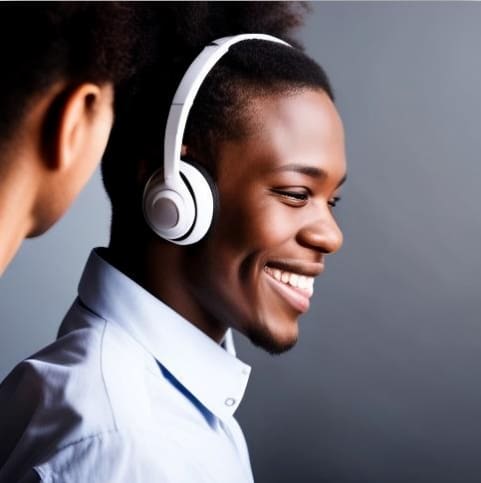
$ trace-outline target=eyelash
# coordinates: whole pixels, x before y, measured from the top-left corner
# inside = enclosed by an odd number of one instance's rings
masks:
[[[336,208],[337,203],[341,201],[341,197],[339,196],[335,196],[328,201],[328,205],[329,205],[334,208],[335,206]]]
[[[309,194],[310,193],[288,191],[278,190],[274,190],[274,192],[282,196],[289,198],[293,198],[298,201],[307,201]]]
[[[297,192],[281,190],[274,189],[273,192],[283,197],[289,198],[293,199],[297,201],[307,201],[310,195],[310,192]],[[333,208],[341,201],[341,196],[335,196],[328,201],[328,205]]]

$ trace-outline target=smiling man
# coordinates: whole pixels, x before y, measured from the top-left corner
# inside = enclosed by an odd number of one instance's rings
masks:
[[[342,236],[331,211],[337,200],[337,190],[346,172],[342,124],[330,97],[320,89],[300,89],[293,92],[253,97],[250,101],[255,107],[255,118],[246,119],[246,135],[237,140],[227,140],[217,145],[216,182],[219,191],[220,211],[217,221],[204,241],[191,249],[154,242],[157,252],[140,262],[143,267],[153,266],[149,271],[154,282],[148,289],[214,339],[220,341],[229,327],[233,327],[251,339],[256,344],[272,352],[284,352],[296,343],[298,331],[297,318],[308,310],[315,277],[323,271],[326,254],[337,252],[342,242]],[[170,275],[167,283],[156,281],[166,270]]]
[[[103,164],[104,182],[112,203],[113,214],[110,246],[92,251],[80,283],[78,297],[63,322],[56,342],[18,366],[0,388],[0,432],[7,436],[0,444],[0,481],[145,482],[249,482],[253,480],[246,443],[233,414],[242,400],[251,368],[236,358],[230,329],[235,329],[269,352],[280,353],[292,347],[298,339],[298,318],[308,310],[315,277],[322,273],[327,256],[340,248],[343,239],[333,213],[346,172],[343,128],[325,72],[301,51],[272,40],[237,40],[209,72],[196,96],[184,130],[169,131],[170,111],[185,102],[170,102],[182,76],[197,54],[217,49],[225,39],[212,44],[212,34],[203,34],[196,45],[182,50],[166,75],[165,63],[159,63],[159,77],[150,69],[119,113]],[[195,207],[194,225],[171,241],[159,236],[159,224],[170,229],[180,223],[185,202],[181,189],[175,194],[168,183],[170,138],[179,140],[181,182],[188,182]],[[209,230],[190,243],[197,229],[195,223],[205,215],[207,195],[196,199],[193,172],[211,179],[211,196],[217,200],[217,209]],[[270,13],[278,7],[283,21],[252,30],[283,35],[292,4],[265,4]],[[167,122],[165,143],[158,131]],[[217,28],[220,35],[240,33]],[[223,18],[221,5],[215,18]],[[163,188],[152,191],[158,180]],[[179,88],[175,100],[185,91]]]

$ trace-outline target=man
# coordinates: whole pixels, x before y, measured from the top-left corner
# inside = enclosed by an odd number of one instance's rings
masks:
[[[233,414],[242,400],[251,368],[236,358],[230,333],[233,327],[270,352],[284,352],[298,340],[298,317],[308,310],[314,278],[322,272],[326,255],[339,250],[343,238],[332,213],[346,171],[342,125],[333,101],[331,87],[322,69],[300,51],[274,41],[246,40],[238,43],[212,68],[195,98],[185,131],[180,133],[185,180],[199,164],[213,177],[220,207],[207,235],[185,246],[192,229],[171,241],[158,237],[158,223],[169,229],[177,224],[183,201],[173,210],[154,186],[168,179],[169,164],[158,154],[163,143],[157,129],[169,122],[170,95],[199,51],[217,37],[253,30],[284,36],[294,24],[291,4],[270,4],[264,7],[282,13],[275,22],[263,26],[248,3],[240,9],[246,14],[246,24],[224,31],[233,12],[222,5],[211,9],[212,23],[190,24],[190,46],[180,42],[169,49],[174,61],[158,57],[158,76],[149,68],[126,105],[118,110],[119,118],[103,166],[104,181],[112,203],[113,215],[110,247],[93,251],[79,285],[79,296],[63,322],[57,341],[18,366],[0,387],[0,430],[5,437],[0,443],[0,481],[145,482],[249,482],[253,480],[246,443]],[[179,7],[180,19],[199,18],[193,6]],[[197,199],[198,219],[205,200]],[[167,128],[166,139],[178,137]],[[168,193],[170,201],[184,195]]]
[[[14,256],[24,238],[36,236],[44,232],[61,216],[84,185],[101,159],[112,126],[114,86],[133,73],[134,53],[138,46],[137,15],[131,6],[113,3],[63,2],[31,4],[9,2],[0,4],[0,50],[1,54],[0,103],[0,276]]]

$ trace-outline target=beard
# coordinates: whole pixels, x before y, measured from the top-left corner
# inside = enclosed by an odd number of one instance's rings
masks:
[[[288,351],[294,347],[298,341],[298,337],[296,337],[286,341],[285,340],[281,341],[276,338],[265,326],[259,326],[261,327],[250,328],[245,334],[248,339],[256,346],[264,350],[272,355],[279,355]]]

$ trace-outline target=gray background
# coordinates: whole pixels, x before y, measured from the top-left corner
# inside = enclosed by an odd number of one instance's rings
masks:
[[[303,35],[309,53],[325,67],[332,80],[347,133],[349,178],[338,213],[345,236],[344,250],[330,260],[324,277],[318,281],[313,307],[301,324],[301,338],[295,349],[280,357],[268,356],[237,336],[240,356],[254,368],[245,399],[238,414],[248,440],[257,482],[469,483],[481,481],[481,292],[479,283],[481,236],[481,3],[316,3]],[[107,242],[109,208],[97,174],[66,217],[47,236],[26,243],[0,283],[0,377],[5,375],[14,363],[53,339],[58,324],[74,296],[78,277],[91,247]]]

